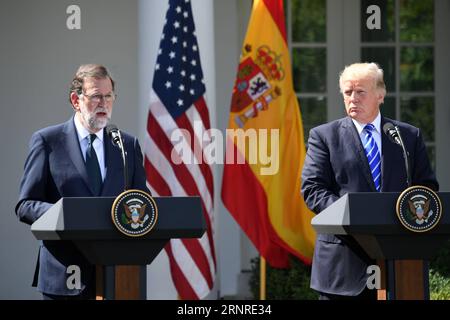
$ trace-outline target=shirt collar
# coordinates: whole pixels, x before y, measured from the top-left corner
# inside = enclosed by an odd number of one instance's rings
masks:
[[[376,118],[371,123],[375,128],[376,131],[381,134],[381,113],[379,112]],[[366,125],[368,124],[366,123],[361,123],[352,118],[351,120],[352,120],[359,134],[361,134],[361,133]]]
[[[81,123],[77,116],[74,116],[74,122],[76,129],[78,137],[78,138],[80,142],[87,137],[90,133]],[[103,129],[95,133],[98,139],[102,142],[103,142],[103,133],[104,129]]]

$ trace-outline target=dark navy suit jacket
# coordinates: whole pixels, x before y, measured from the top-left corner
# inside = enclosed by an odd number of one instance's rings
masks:
[[[314,128],[310,132],[307,152],[302,174],[302,184],[301,191],[307,205],[312,211],[318,214],[342,196],[350,192],[376,192],[370,170],[359,135],[350,117],[346,117]],[[375,263],[365,253],[352,237],[318,234],[316,241],[313,260],[311,278],[311,288],[321,292],[340,295],[354,296],[362,292],[366,286],[367,274],[367,265]],[[405,145],[410,157],[410,165],[413,185],[425,185],[437,191],[439,186],[434,173],[431,168],[424,143],[419,129],[408,124],[381,117],[381,129],[386,122],[391,122],[399,127]],[[402,151],[401,147],[390,141],[386,135],[382,132],[382,192],[400,192],[407,188],[406,173]]]
[[[95,196],[89,184],[84,159],[82,155],[73,118],[65,123],[42,129],[34,133],[31,138],[29,154],[26,161],[20,188],[20,197],[15,209],[20,220],[28,224],[32,224],[55,203],[62,197],[78,197]],[[56,295],[78,295],[85,289],[87,284],[92,285],[95,268],[83,256],[71,241],[44,241],[40,244],[39,255],[33,285],[38,287],[39,292]],[[106,174],[100,196],[118,196],[124,189],[123,164],[119,147],[114,147],[105,133],[104,143]],[[127,154],[129,182],[131,188],[150,192],[146,187],[142,153],[137,139],[125,133],[121,133]],[[68,289],[66,283],[67,278],[72,274],[66,272],[69,265],[78,265],[81,269],[81,289]]]

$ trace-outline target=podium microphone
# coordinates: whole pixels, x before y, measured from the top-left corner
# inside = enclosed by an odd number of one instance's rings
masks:
[[[121,136],[120,132],[116,125],[112,124],[108,125],[105,127],[106,132],[111,139],[114,145],[115,145],[120,148],[122,143]]]
[[[127,159],[125,150],[120,130],[118,129],[116,125],[112,124],[110,124],[105,127],[106,132],[110,138],[113,144],[114,145],[118,147],[121,151],[122,158],[123,162],[124,172],[124,189],[125,191],[129,189],[128,180],[128,172]]]
[[[394,126],[392,123],[388,122],[384,124],[383,129],[383,130],[387,136],[388,136],[391,141],[401,146],[402,145],[402,141],[400,137],[400,133],[398,129],[398,127]]]
[[[398,127],[389,122],[386,122],[383,126],[383,130],[390,140],[392,142],[401,146],[405,163],[405,167],[407,176],[407,186],[410,187],[412,183],[411,180],[411,176],[409,162],[409,154],[406,149]]]

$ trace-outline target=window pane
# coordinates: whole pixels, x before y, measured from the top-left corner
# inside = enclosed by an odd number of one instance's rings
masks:
[[[376,24],[376,20],[373,20],[376,16],[373,10],[369,10],[369,14],[367,11],[368,7],[375,4],[373,0],[361,0],[361,42],[391,42],[395,41],[395,4],[394,0],[380,0],[375,2],[380,10],[380,14],[379,29],[369,29],[370,25]]]
[[[400,79],[401,91],[434,91],[434,70],[433,47],[404,47],[401,51]]]
[[[292,50],[293,58],[293,78],[295,91],[304,93],[307,92],[326,92],[326,48],[297,48]]]
[[[396,113],[395,102],[395,98],[393,97],[386,97],[384,98],[384,102],[380,107],[380,108],[382,115],[391,119],[396,119]]]
[[[401,120],[411,124],[419,128],[421,131],[426,142],[435,142],[435,127],[434,104],[434,97],[415,97],[413,98],[401,98],[400,106],[401,116]]]
[[[326,0],[291,0],[292,8],[292,42],[326,42]]]
[[[433,34],[434,24],[434,7],[433,0],[400,0],[400,40],[403,42],[433,42],[434,40]]]
[[[436,172],[435,157],[435,146],[427,146],[426,148],[428,157],[429,159],[434,172]]]
[[[384,77],[386,88],[388,92],[395,92],[395,48],[387,47],[363,47],[361,50],[361,55],[362,61],[367,62],[374,62],[378,63],[384,72]]]
[[[300,108],[303,125],[305,142],[306,143],[308,138],[310,129],[323,123],[327,122],[327,116],[326,97],[318,97],[316,98],[300,98],[299,101]]]

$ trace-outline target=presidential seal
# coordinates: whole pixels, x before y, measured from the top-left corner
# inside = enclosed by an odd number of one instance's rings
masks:
[[[113,222],[117,229],[124,234],[131,237],[139,237],[148,233],[155,226],[158,216],[157,207],[153,198],[148,194],[140,190],[132,189],[133,190],[128,190],[120,194],[115,200],[112,206],[111,213]]]
[[[435,192],[429,188],[424,186],[411,186],[401,193],[397,201],[396,208],[397,216],[403,226],[409,230],[415,232],[426,232],[431,230],[438,224],[442,214],[442,206],[439,198]]]

